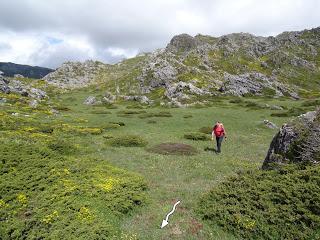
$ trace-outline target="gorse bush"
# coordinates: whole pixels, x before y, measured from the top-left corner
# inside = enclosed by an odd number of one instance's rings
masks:
[[[211,224],[217,224],[239,236],[245,239],[320,239],[320,190],[319,186],[320,180],[320,166],[299,169],[299,166],[294,166],[290,165],[277,171],[265,171],[259,170],[242,173],[228,179],[202,197],[198,205],[198,211],[203,219]]]
[[[201,127],[199,130],[199,132],[207,134],[212,134],[212,131],[213,127]]]
[[[147,141],[141,137],[136,135],[129,135],[125,136],[120,136],[114,137],[109,140],[108,139],[108,144],[112,145],[110,146],[119,147],[121,146],[126,147],[142,147],[147,145]]]
[[[92,159],[86,159],[79,156],[75,159],[66,157],[68,145],[64,146],[63,142],[59,141],[49,144],[31,143],[22,139],[7,139],[0,139],[0,233],[1,239],[72,239],[76,238],[87,239],[109,239],[119,234],[119,229],[116,223],[117,219],[145,201],[145,193],[146,185],[141,177],[123,170],[111,166],[106,163]]]
[[[209,138],[208,134],[197,132],[192,132],[184,134],[184,138],[192,140],[196,140],[205,141],[210,140],[210,136]]]

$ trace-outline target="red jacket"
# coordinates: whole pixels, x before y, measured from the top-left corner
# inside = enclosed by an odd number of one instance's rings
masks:
[[[225,131],[223,125],[221,124],[216,124],[213,128],[213,132],[216,137],[220,137],[225,135]]]

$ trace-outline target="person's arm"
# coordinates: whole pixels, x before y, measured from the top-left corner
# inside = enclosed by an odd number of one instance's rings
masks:
[[[223,135],[226,139],[227,138],[226,133],[226,131],[223,124],[222,125]]]
[[[212,132],[211,136],[212,134],[211,138],[213,141],[214,137],[214,131],[215,127],[213,127]]]

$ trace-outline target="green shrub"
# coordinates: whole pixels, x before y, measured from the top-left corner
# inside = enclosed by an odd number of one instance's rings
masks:
[[[305,111],[305,110],[301,108],[290,108],[289,110],[285,111],[278,112],[270,114],[270,116],[277,117],[289,117],[298,116],[306,112]]]
[[[234,98],[236,99],[232,99],[228,102],[231,103],[239,104],[244,102],[243,101],[241,98]]]
[[[192,133],[188,133],[184,134],[184,138],[192,140],[196,140],[205,141],[210,140],[210,136],[209,138],[208,134],[197,132],[190,132]]]
[[[105,130],[111,129],[115,129],[120,127],[120,125],[116,123],[107,123],[102,126],[100,127]]]
[[[145,193],[146,185],[143,179],[139,176],[111,166],[104,161],[98,161],[79,156],[75,159],[66,157],[58,152],[66,150],[61,141],[58,145],[53,143],[48,147],[43,144],[30,143],[21,139],[0,139],[0,233],[1,239],[71,239],[75,238],[84,239],[110,239],[119,233],[118,222],[119,216],[123,216],[134,208],[144,203],[146,198]]]
[[[96,114],[111,114],[111,112],[109,111],[97,109],[98,110],[93,110],[89,113]]]
[[[69,140],[61,139],[56,139],[54,140],[49,142],[48,144],[48,148],[58,153],[63,155],[67,155],[75,152],[75,148],[70,139]]]
[[[129,135],[125,136],[122,136],[114,137],[107,142],[112,146],[117,147],[123,146],[124,147],[142,147],[147,145],[147,141],[141,137],[136,135]]]
[[[125,126],[125,123],[123,122],[108,122],[111,124],[116,124],[120,126]]]
[[[191,114],[187,114],[183,116],[183,118],[188,119],[188,118],[192,118],[194,116]]]
[[[156,145],[148,149],[148,151],[160,154],[167,155],[193,155],[197,153],[197,150],[193,147],[189,145],[185,144],[177,143],[162,143],[157,145]]]
[[[148,120],[147,123],[150,124],[156,124],[158,122],[154,120]]]
[[[298,166],[289,166],[278,171],[267,171],[257,170],[240,173],[236,176],[231,177],[213,189],[202,197],[198,205],[198,211],[204,220],[213,225],[217,224],[239,236],[244,239],[318,239],[320,236],[319,227],[320,229],[320,190],[319,186],[320,180],[320,167],[310,167],[300,170]]]
[[[158,117],[172,117],[172,114],[169,112],[165,111],[161,111],[157,113],[146,113],[139,116],[139,118],[143,119],[147,118]]]
[[[57,106],[56,106],[53,108],[59,111],[70,111],[71,109],[65,106],[59,105]]]
[[[302,103],[302,106],[306,107],[313,106],[320,106],[320,99],[315,99],[317,100],[309,100]]]
[[[206,134],[210,134],[211,136],[212,132],[212,127],[201,127],[199,130],[199,132]]]

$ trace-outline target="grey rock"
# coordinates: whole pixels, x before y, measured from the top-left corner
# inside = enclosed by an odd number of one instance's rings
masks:
[[[263,124],[264,123],[266,127],[273,129],[276,129],[277,127],[277,125],[273,123],[268,120],[263,120]]]
[[[40,89],[34,88],[30,86],[25,84],[18,80],[10,80],[1,76],[0,77],[0,91],[7,94],[14,93],[22,95],[20,96],[30,97],[38,99],[44,99],[48,97],[45,91],[44,91]]]
[[[272,110],[282,110],[284,109],[280,106],[276,105],[271,105],[270,108]]]
[[[14,78],[23,78],[25,77],[21,74],[14,74]]]
[[[193,49],[197,46],[198,42],[197,39],[187,34],[181,34],[173,37],[167,47],[167,49],[171,50],[180,51],[188,51]]]
[[[88,105],[93,105],[97,104],[97,100],[96,97],[92,96],[88,96],[83,103],[83,104]]]
[[[72,89],[84,87],[88,86],[92,84],[96,83],[96,79],[100,72],[108,68],[108,65],[100,62],[88,60],[82,63],[80,62],[66,62],[54,72],[50,73],[43,78],[48,84],[53,85],[59,88],[66,89]]]
[[[108,92],[105,92],[103,99],[102,97],[102,102],[104,102],[110,104],[114,103],[116,99],[116,96],[115,96],[111,93],[107,91]]]
[[[38,101],[34,99],[30,101],[29,106],[33,108],[37,108],[38,104]]]
[[[223,85],[220,89],[220,91],[229,94],[237,96],[243,96],[247,94],[258,95],[262,95],[265,89],[270,89],[274,91],[276,96],[282,96],[285,94],[289,94],[291,97],[296,98],[298,97],[297,93],[296,93],[288,87],[281,83],[276,80],[276,79],[257,72],[253,72],[251,73],[247,73],[239,75],[233,75],[226,73],[224,75],[225,81]]]
[[[318,120],[320,120],[320,110],[317,111],[309,112],[300,116],[296,119],[288,124],[284,124],[279,131],[274,137],[271,143],[266,157],[262,165],[262,169],[271,169],[275,168],[279,165],[286,164],[290,162],[308,161],[315,162],[319,162],[320,160],[314,159],[310,156],[316,155],[320,153],[320,126]],[[303,135],[305,139],[305,143],[303,143],[301,151],[299,152],[294,151],[289,154],[291,150],[293,144],[302,144],[295,142]],[[306,137],[305,134],[309,134]],[[313,151],[317,151],[316,153]]]
[[[120,96],[124,99],[122,100],[129,101],[135,101],[139,102],[143,104],[151,104],[154,102],[148,98],[149,97],[142,95],[128,96],[124,95],[126,96]]]

